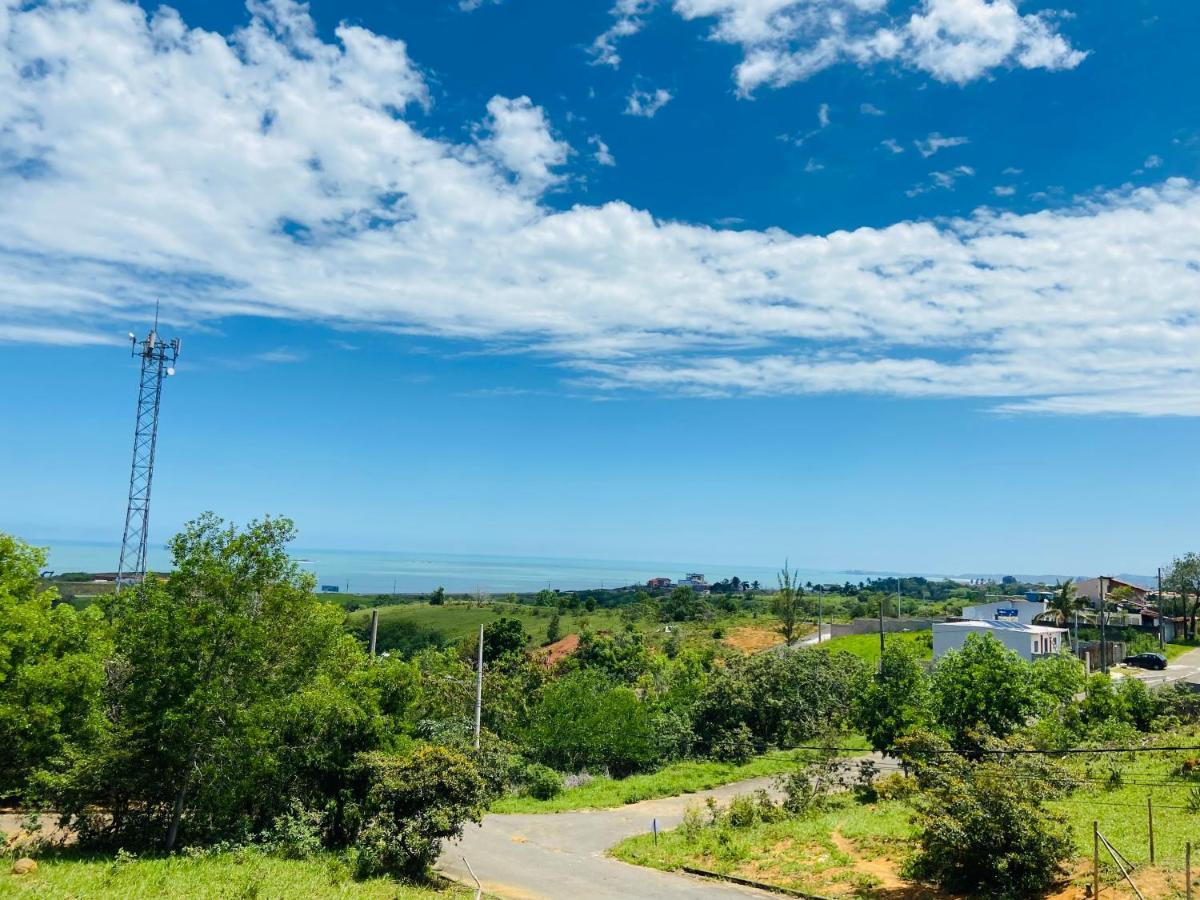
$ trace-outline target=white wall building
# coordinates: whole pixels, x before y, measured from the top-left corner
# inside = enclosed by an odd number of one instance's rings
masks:
[[[1046,611],[1048,604],[1044,601],[1032,601],[1015,598],[1008,598],[997,601],[977,604],[963,609],[962,618],[991,621],[1013,621],[1025,624],[1032,624],[1036,616]]]
[[[933,656],[936,661],[947,652],[961,648],[971,634],[985,635],[989,634],[1028,661],[1067,649],[1067,629],[1056,627],[1026,624],[1009,620],[971,620],[933,624]]]

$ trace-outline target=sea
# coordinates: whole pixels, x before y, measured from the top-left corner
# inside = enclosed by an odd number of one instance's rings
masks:
[[[293,548],[293,556],[300,568],[313,574],[319,586],[347,593],[428,593],[440,586],[450,593],[494,594],[535,592],[542,589],[579,590],[618,587],[641,583],[652,577],[666,577],[677,580],[689,573],[703,573],[710,583],[734,577],[770,588],[777,587],[779,568],[714,562],[607,560],[525,556],[450,554],[396,551],[373,551]],[[114,542],[56,541],[30,542],[49,549],[48,569],[57,572],[114,572],[117,567],[120,546]],[[797,570],[799,581],[828,584],[854,583],[898,573],[854,570],[813,569]],[[170,570],[170,558],[165,546],[148,547],[148,569],[160,571]]]

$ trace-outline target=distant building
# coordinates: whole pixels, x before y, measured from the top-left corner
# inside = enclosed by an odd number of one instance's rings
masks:
[[[1105,595],[1110,597],[1114,590],[1120,587],[1127,587],[1133,591],[1135,599],[1143,603],[1151,592],[1148,588],[1115,578],[1105,576],[1088,579],[1075,583],[1076,597],[1087,599],[1093,607],[1097,607],[1099,603],[1102,580]]]
[[[672,579],[665,577],[648,578],[647,587],[653,589],[666,589],[672,587]]]
[[[1045,612],[1048,607],[1045,600],[1032,601],[1016,598],[1001,598],[1000,600],[977,604],[963,608],[962,619],[993,621],[1009,621],[1032,625],[1036,616]]]
[[[678,585],[682,587],[689,587],[698,594],[706,594],[710,593],[711,587],[707,582],[704,574],[700,573],[689,573],[679,580]]]
[[[960,649],[971,634],[992,636],[1026,660],[1030,661],[1059,652],[1067,647],[1067,629],[1063,628],[1000,620],[968,620],[933,624],[933,656],[936,661],[948,651]]]

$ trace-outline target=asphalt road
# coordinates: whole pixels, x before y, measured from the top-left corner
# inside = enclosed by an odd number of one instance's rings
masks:
[[[468,885],[474,884],[462,857],[468,860],[486,893],[512,900],[604,900],[636,898],[685,898],[689,900],[725,900],[729,898],[778,897],[753,889],[634,866],[605,857],[605,851],[625,838],[650,831],[656,817],[661,830],[677,826],[689,804],[701,804],[710,796],[725,804],[733,795],[773,787],[773,776],[748,780],[689,795],[645,801],[616,809],[545,814],[486,815],[481,826],[468,825],[461,841],[446,844],[437,867],[443,875]]]
[[[1158,671],[1138,669],[1128,669],[1123,672],[1129,677],[1135,677],[1143,681],[1150,687],[1182,681],[1200,682],[1200,648],[1183,654],[1168,664],[1167,669]]]

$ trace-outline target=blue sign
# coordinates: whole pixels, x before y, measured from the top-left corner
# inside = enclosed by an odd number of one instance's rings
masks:
[[[339,586],[335,585],[321,585],[321,592],[332,592],[334,593],[339,592]]]
[[[1018,618],[1018,610],[1015,608],[1000,608],[995,611],[995,616],[997,619],[1004,618]]]

